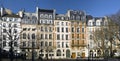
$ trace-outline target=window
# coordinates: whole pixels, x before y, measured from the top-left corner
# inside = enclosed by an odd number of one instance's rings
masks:
[[[30,28],[28,28],[28,31],[30,31]]]
[[[28,39],[30,39],[30,34],[28,34]]]
[[[84,28],[82,28],[82,32],[84,32]]]
[[[49,32],[52,32],[52,27],[49,27]]]
[[[94,27],[96,25],[94,21],[93,24]]]
[[[64,42],[62,42],[62,48],[64,48]]]
[[[26,31],[27,29],[28,28],[23,28],[23,31]]]
[[[88,36],[90,37],[90,40],[92,40],[92,35]]]
[[[80,30],[81,29],[77,28],[77,32],[80,32]]]
[[[62,32],[64,32],[64,28],[62,26]]]
[[[9,27],[11,27],[11,24],[9,24]]]
[[[36,29],[37,28],[33,28],[32,31],[35,31]]]
[[[61,25],[64,26],[64,22],[62,22]]]
[[[33,32],[32,37],[32,39],[35,39],[35,34]]]
[[[62,40],[64,40],[64,34],[62,34]]]
[[[71,31],[74,32],[74,29],[73,26]]]
[[[68,28],[66,28],[66,32],[68,32]]]
[[[14,27],[17,27],[17,24],[14,24]]]
[[[45,28],[45,32],[49,31],[48,30],[46,26]]]
[[[49,42],[49,46],[52,46],[52,42]]]
[[[57,34],[57,40],[60,40],[60,36],[61,35]]]
[[[52,39],[52,34],[49,34],[49,39]]]
[[[49,15],[45,14],[45,18],[48,18],[48,16]]]
[[[82,39],[84,39],[84,34],[82,34]]]
[[[49,43],[45,42],[45,46],[48,46],[48,44]]]
[[[103,22],[100,22],[100,25],[103,25]]]
[[[23,33],[23,39],[26,39],[26,35],[27,34]]]
[[[40,14],[40,18],[43,18],[43,14]]]
[[[68,35],[66,35],[66,40],[68,40]]]
[[[48,39],[47,34],[45,34],[45,39]]]
[[[60,48],[60,42],[57,42],[57,47]]]
[[[43,38],[43,34],[42,33],[40,37],[41,37],[42,40]]]
[[[43,31],[43,27],[41,25],[41,31]]]
[[[79,40],[77,40],[77,44],[79,45]]]
[[[17,29],[14,29],[14,33],[17,33]]]
[[[90,22],[87,24],[90,26],[93,24]]]
[[[23,45],[24,46],[26,46],[26,42],[24,40]]]
[[[9,29],[9,33],[11,33],[11,29]]]
[[[3,41],[3,47],[7,46],[6,45],[6,41]]]
[[[55,56],[61,56],[61,50],[57,50],[57,55]]]
[[[44,42],[42,40],[40,45],[43,46],[44,46]]]
[[[79,38],[79,34],[77,34],[77,38]]]
[[[6,35],[3,35],[3,40],[6,40]]]
[[[7,24],[3,23],[3,27],[6,27],[6,25]]]
[[[59,22],[55,22],[57,23],[58,26],[59,24]]]
[[[52,15],[49,15],[49,18],[52,19]]]
[[[66,22],[66,26],[68,26],[68,22]]]
[[[74,40],[72,40],[72,44],[74,44]]]
[[[57,32],[59,32],[60,31],[58,26],[57,28]]]
[[[74,38],[74,34],[72,34],[72,38]]]
[[[16,46],[18,46],[17,42],[14,42],[14,46],[18,47]]]
[[[70,47],[69,46],[68,42],[66,42],[66,48]]]
[[[6,29],[3,29],[3,33],[6,33],[7,32]]]

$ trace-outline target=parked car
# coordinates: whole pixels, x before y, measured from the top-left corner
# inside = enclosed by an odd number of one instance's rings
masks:
[[[117,53],[114,53],[115,58],[116,57],[120,56],[120,52],[115,52]]]

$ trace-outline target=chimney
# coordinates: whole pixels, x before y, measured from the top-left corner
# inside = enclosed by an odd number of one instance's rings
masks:
[[[38,16],[39,10],[38,6],[37,8],[36,6],[36,16],[38,20],[38,18],[39,14]]]
[[[20,17],[23,17],[24,10],[20,10],[22,11],[18,11],[20,12],[18,13]]]
[[[2,6],[1,8],[1,15],[2,17],[5,13],[5,10]]]

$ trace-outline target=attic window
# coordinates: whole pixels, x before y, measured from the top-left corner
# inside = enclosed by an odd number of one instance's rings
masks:
[[[23,31],[26,31],[27,28],[23,28]]]

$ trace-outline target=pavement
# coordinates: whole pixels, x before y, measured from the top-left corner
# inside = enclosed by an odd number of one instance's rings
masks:
[[[42,60],[38,59],[33,60],[35,61],[120,61],[120,59],[116,59],[111,58],[107,59],[88,59],[90,60],[86,59],[47,59],[49,60],[45,59]],[[12,61],[33,61],[31,59],[25,59],[27,60],[23,59],[15,59]],[[10,61],[10,59],[3,59],[1,60],[0,61]]]

